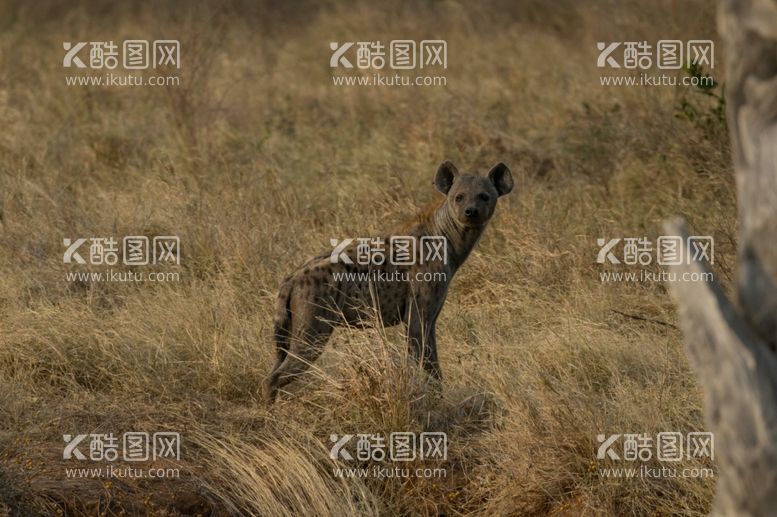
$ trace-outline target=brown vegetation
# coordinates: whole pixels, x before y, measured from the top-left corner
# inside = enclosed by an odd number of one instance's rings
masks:
[[[392,2],[369,5],[221,2],[200,5],[67,2],[5,3],[0,12],[0,514],[313,515],[703,515],[710,509],[714,479],[605,479],[598,474],[597,433],[704,430],[700,393],[682,351],[680,331],[651,321],[676,322],[672,303],[661,283],[601,283],[596,258],[598,237],[658,236],[667,217],[681,213],[696,231],[715,237],[715,278],[728,289],[735,246],[735,198],[726,129],[677,109],[685,101],[706,114],[715,100],[680,87],[600,87],[595,41],[715,38],[713,3],[665,1]],[[503,200],[482,241],[456,277],[436,328],[446,385],[441,397],[424,396],[423,378],[403,366],[404,345],[399,330],[338,331],[313,371],[268,411],[260,402],[261,381],[273,362],[272,315],[278,282],[310,254],[328,249],[330,237],[368,236],[415,213],[436,195],[430,179],[442,158],[479,172],[502,160],[511,167],[517,185]],[[183,434],[180,480],[75,480],[64,477],[63,433],[173,430]],[[182,83],[179,87],[103,88],[65,86],[62,41],[179,38],[183,50]],[[447,86],[418,88],[334,87],[329,74],[329,40],[447,39]],[[439,479],[336,479],[328,456],[331,433],[442,430],[450,435],[446,477]],[[180,283],[81,283],[65,281],[62,238],[138,235],[180,235],[182,250]]]

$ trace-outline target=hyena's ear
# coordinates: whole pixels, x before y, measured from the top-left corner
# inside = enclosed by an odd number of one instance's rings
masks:
[[[508,167],[504,163],[500,162],[491,169],[488,174],[488,178],[492,182],[500,196],[507,194],[513,189],[513,181],[511,173]]]
[[[436,174],[434,182],[437,189],[442,193],[447,195],[453,183],[454,179],[458,174],[458,170],[452,162],[445,160],[439,167]]]

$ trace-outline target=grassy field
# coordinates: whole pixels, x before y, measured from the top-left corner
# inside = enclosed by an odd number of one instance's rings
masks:
[[[596,258],[598,237],[660,236],[662,220],[680,213],[698,233],[715,237],[715,277],[728,287],[734,258],[735,196],[725,124],[714,117],[716,99],[685,87],[604,87],[599,82],[596,41],[716,38],[713,1],[475,2],[439,1],[363,4],[229,1],[195,5],[44,1],[39,3],[2,2],[0,10],[0,515],[705,515],[711,505],[715,479],[602,478],[595,454],[598,434],[704,430],[699,390],[686,362],[671,300],[660,282],[602,283]],[[372,235],[407,218],[438,195],[431,183],[438,163],[449,158],[462,170],[485,172],[499,160],[510,165],[517,188],[501,201],[483,240],[455,278],[436,330],[446,383],[440,396],[427,391],[420,373],[404,367],[401,329],[337,331],[319,363],[269,410],[261,404],[261,382],[273,362],[272,315],[279,281],[313,254],[330,250],[329,239]],[[181,85],[169,87],[90,87],[65,85],[62,41],[120,41],[132,38],[181,40]],[[447,39],[446,87],[335,87],[329,65],[329,41],[398,40]],[[444,478],[344,479],[334,477],[330,434],[445,431],[449,445]],[[152,464],[180,468],[179,479],[72,479],[64,468],[94,464],[62,459],[64,434],[137,431],[179,431],[183,442],[180,462]],[[63,263],[63,238],[178,235],[182,253],[178,282],[67,282],[66,273],[84,268]],[[723,82],[721,59],[717,54],[714,77]],[[683,461],[679,467],[712,466],[699,461]]]

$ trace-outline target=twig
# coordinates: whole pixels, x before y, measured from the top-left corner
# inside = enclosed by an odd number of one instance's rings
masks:
[[[676,325],[666,322],[633,314],[629,314],[615,309],[609,309],[613,312],[620,315],[637,320],[644,321],[670,327],[674,329],[679,329]]]

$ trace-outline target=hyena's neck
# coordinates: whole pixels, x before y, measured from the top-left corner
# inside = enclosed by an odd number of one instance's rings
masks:
[[[433,236],[444,236],[447,240],[449,253],[448,262],[455,272],[465,261],[483,233],[485,226],[477,227],[463,227],[454,220],[451,214],[446,200],[427,218],[419,224],[419,229],[422,234]]]

